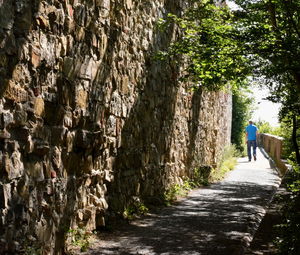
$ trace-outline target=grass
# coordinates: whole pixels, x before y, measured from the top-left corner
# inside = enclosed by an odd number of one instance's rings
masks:
[[[237,163],[237,159],[233,157],[222,162],[220,166],[212,171],[211,176],[210,175],[211,182],[219,181],[223,179],[229,171],[233,170],[235,167]]]
[[[210,182],[220,181],[221,180],[225,177],[228,172],[234,169],[237,163],[237,157],[241,156],[239,154],[233,145],[231,145],[226,147],[225,147],[220,161],[219,162],[217,166],[211,173],[210,178]]]

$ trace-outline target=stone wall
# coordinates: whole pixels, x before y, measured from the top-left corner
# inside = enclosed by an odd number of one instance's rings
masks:
[[[60,254],[64,248],[66,230],[82,227],[91,230],[104,225],[108,209],[114,213],[122,212],[134,199],[149,200],[162,194],[170,185],[181,182],[184,176],[191,176],[194,166],[215,164],[225,144],[229,144],[231,116],[231,96],[221,92],[190,92],[188,84],[179,83],[180,67],[173,63],[158,63],[153,60],[153,53],[165,47],[178,35],[175,28],[163,33],[156,29],[156,20],[169,12],[180,13],[184,7],[180,1],[166,0],[44,0],[0,0],[0,197],[0,253],[9,250],[16,252],[27,247],[41,247],[46,254]]]

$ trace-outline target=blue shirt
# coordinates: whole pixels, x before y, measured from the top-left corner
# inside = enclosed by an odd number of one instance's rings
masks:
[[[256,133],[258,130],[258,129],[255,125],[251,124],[246,127],[246,131],[248,135],[248,140],[256,140]]]

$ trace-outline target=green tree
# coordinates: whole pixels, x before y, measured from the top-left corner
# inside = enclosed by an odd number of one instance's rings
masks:
[[[242,7],[235,14],[237,27],[241,32],[238,36],[239,40],[244,41],[245,47],[245,52],[252,61],[252,68],[254,73],[270,88],[272,92],[269,100],[281,103],[282,107],[280,111],[280,120],[282,124],[283,135],[285,136],[287,148],[291,148],[289,158],[292,159],[291,163],[296,162],[293,166],[293,171],[290,173],[291,177],[288,188],[292,193],[284,211],[285,223],[281,225],[281,231],[278,244],[280,249],[279,254],[288,254],[293,255],[299,254],[300,250],[300,237],[299,233],[300,225],[300,170],[299,172],[300,160],[299,144],[300,140],[300,80],[300,1],[286,0],[259,0],[255,1],[247,0],[238,0],[234,1]]]
[[[214,0],[188,0],[190,6],[181,17],[171,14],[160,23],[160,27],[165,27],[172,23],[177,25],[180,31],[180,38],[169,47],[166,52],[158,54],[162,58],[176,56],[181,56],[186,68],[186,74],[183,78],[191,80],[195,87],[201,87],[211,90],[217,90],[227,88],[238,89],[247,76],[251,74],[272,91],[268,99],[274,102],[278,102],[283,104],[281,114],[289,118],[293,127],[291,137],[296,160],[300,166],[299,140],[298,136],[299,122],[298,118],[300,106],[300,24],[300,1],[284,0],[234,0],[240,7],[237,11],[231,11],[223,4],[216,5]]]
[[[258,126],[259,133],[264,133],[273,134],[273,128],[269,122],[263,120],[259,120],[256,124],[257,128]]]
[[[181,78],[190,80],[194,87],[201,87],[210,90],[218,90],[230,87],[234,89],[243,82],[246,76],[249,72],[248,67],[248,59],[241,53],[241,45],[236,39],[236,31],[233,25],[233,16],[230,11],[226,6],[216,6],[214,1],[204,0],[199,1],[189,0],[190,6],[183,15],[179,17],[173,14],[169,14],[166,18],[160,21],[159,28],[164,29],[171,24],[176,24],[180,32],[179,39],[175,42],[165,51],[160,52],[157,57],[161,59],[165,59],[175,56],[181,56],[185,67],[185,75]]]
[[[239,152],[243,153],[245,148],[244,143],[245,145],[245,127],[247,124],[247,122],[250,118],[252,113],[251,111],[253,107],[253,104],[254,100],[245,89],[243,90],[238,90],[233,93],[233,103],[232,120],[232,124],[231,141],[236,147]]]
[[[250,60],[253,74],[268,86],[271,91],[271,95],[267,98],[274,102],[278,102],[282,104],[281,114],[281,119],[285,118],[285,121],[289,120],[292,127],[292,132],[291,136],[295,159],[300,166],[299,139],[298,135],[300,126],[298,117],[300,109],[300,39],[300,2],[289,0],[259,0],[255,1],[249,0],[237,0],[233,1],[240,6],[239,10],[235,11],[235,25],[237,30],[241,32],[237,34],[237,40],[241,41],[245,45],[243,50]]]

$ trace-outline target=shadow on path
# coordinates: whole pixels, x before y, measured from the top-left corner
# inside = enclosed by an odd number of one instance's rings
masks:
[[[187,198],[175,205],[164,209],[160,212],[139,220],[135,221],[128,225],[121,226],[117,231],[107,236],[100,237],[106,239],[101,241],[90,251],[86,254],[178,254],[219,254],[226,255],[243,254],[245,248],[249,243],[263,216],[267,205],[279,184],[280,180],[276,172],[268,167],[268,161],[259,153],[260,161],[247,164],[239,164],[236,169],[229,174],[224,181],[214,184],[207,188],[198,189],[191,192]]]

